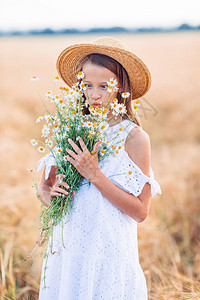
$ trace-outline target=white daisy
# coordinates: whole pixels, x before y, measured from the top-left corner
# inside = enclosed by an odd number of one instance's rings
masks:
[[[110,94],[112,91],[113,87],[110,85],[109,84],[107,90]]]
[[[86,123],[86,125],[89,129],[90,128],[92,127],[92,123],[90,121]]]
[[[61,154],[62,150],[59,146],[56,150],[57,153],[60,154]]]
[[[53,141],[48,139],[46,139],[45,142],[47,146],[52,147],[53,145]]]
[[[37,148],[38,151],[42,153],[46,152],[45,151],[45,148],[41,146]]]
[[[51,91],[47,91],[49,92],[46,92],[45,97],[47,101],[48,99],[53,97],[53,93]]]
[[[123,114],[127,112],[126,108],[124,104],[119,103],[116,108],[115,107],[116,112]]]
[[[32,173],[36,171],[33,169],[26,169]]]
[[[122,98],[127,98],[131,95],[130,94],[129,92],[125,92],[121,94]]]
[[[95,131],[90,131],[90,134],[94,135],[95,133]]]
[[[34,81],[38,81],[40,79],[36,76],[31,76],[33,77],[29,80]]]
[[[78,78],[76,79],[83,79],[85,75],[81,70],[80,73],[79,71],[76,77]]]
[[[32,145],[33,146],[39,145],[38,144],[38,143],[35,139],[31,139],[30,141]]]
[[[65,157],[64,155],[63,160],[66,162],[68,160],[66,155]]]
[[[59,77],[57,76],[54,77],[54,82],[59,82]]]
[[[51,120],[51,115],[44,115],[44,117],[47,123]]]
[[[117,85],[117,83],[118,83],[116,79],[110,78],[110,81],[107,82],[107,84],[113,87]]]
[[[43,121],[43,117],[39,115],[38,117],[37,115],[36,122],[37,123],[39,123],[42,119]]]
[[[81,90],[86,90],[86,87],[83,81],[81,81],[80,86]]]

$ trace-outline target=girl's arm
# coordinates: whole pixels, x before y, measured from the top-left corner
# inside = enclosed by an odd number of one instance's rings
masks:
[[[68,149],[67,148],[67,152],[71,155],[67,158],[77,169],[82,175],[98,188],[101,193],[114,205],[123,212],[138,222],[144,221],[148,215],[150,203],[151,193],[151,188],[149,183],[146,183],[140,195],[136,197],[118,187],[101,172],[98,167],[98,158],[97,154],[91,155],[81,138],[79,138],[79,142],[83,151],[77,146],[71,140],[69,141],[73,148],[74,148],[75,152]],[[138,166],[142,170],[145,175],[149,176],[150,160],[150,141],[147,133],[143,131],[133,129],[128,136],[125,145],[125,149],[129,156]],[[96,143],[94,149],[97,153],[98,147],[98,143]]]

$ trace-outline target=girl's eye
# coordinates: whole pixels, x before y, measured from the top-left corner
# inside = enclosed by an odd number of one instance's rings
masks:
[[[108,85],[101,85],[102,90],[103,89],[107,89],[108,87]]]
[[[91,88],[93,86],[90,84],[85,84],[86,89],[87,88]]]

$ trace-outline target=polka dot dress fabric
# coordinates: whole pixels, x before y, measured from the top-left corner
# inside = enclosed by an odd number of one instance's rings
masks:
[[[52,240],[50,239],[42,267],[39,297],[39,300],[134,300],[147,300],[147,289],[145,277],[139,262],[137,234],[137,222],[133,219],[121,211],[105,198],[96,187],[85,179],[84,179],[79,190],[75,195],[72,201],[73,207],[71,211],[63,216],[63,221],[54,227]],[[147,181],[151,186],[151,196],[162,192],[158,183],[154,178],[153,170],[150,168],[150,177],[146,176],[139,168],[129,157],[122,146],[118,154],[114,153],[107,157],[99,163],[100,170],[112,181],[121,188],[138,197]],[[107,133],[109,141],[120,132],[114,144],[120,144],[121,140],[125,140],[131,129],[138,126],[132,122],[125,120],[118,124],[109,128]],[[55,163],[49,154],[39,162],[40,166],[45,162],[46,166],[46,176],[48,177],[51,166]]]

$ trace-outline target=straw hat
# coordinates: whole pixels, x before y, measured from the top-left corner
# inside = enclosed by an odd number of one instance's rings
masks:
[[[130,81],[131,85],[131,98],[136,99],[146,94],[150,87],[151,83],[151,76],[149,71],[144,62],[129,50],[125,44],[118,40],[113,38],[107,37],[103,37],[95,40],[90,43],[77,44],[69,46],[60,54],[57,60],[57,70],[60,76],[67,85],[71,87],[76,81],[77,67],[82,59],[86,56],[93,53],[98,53],[106,55],[111,57],[120,63],[126,70],[129,76]]]

